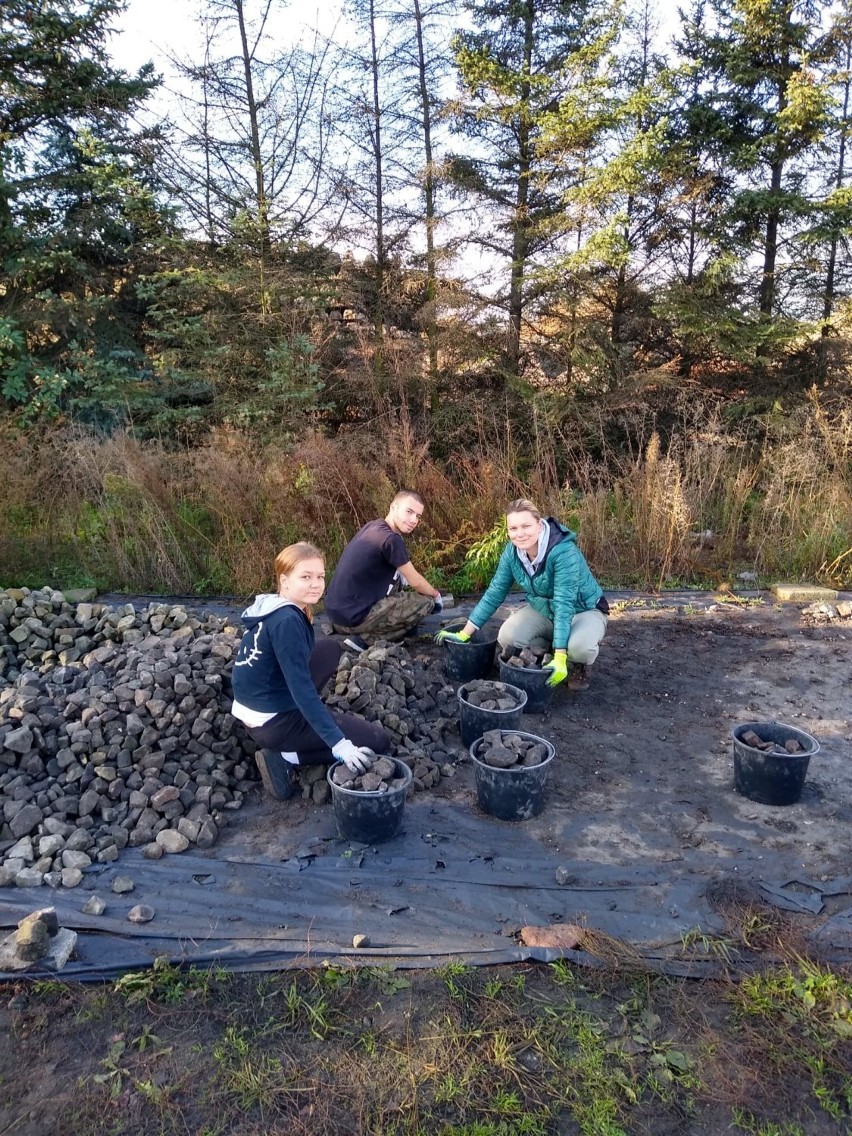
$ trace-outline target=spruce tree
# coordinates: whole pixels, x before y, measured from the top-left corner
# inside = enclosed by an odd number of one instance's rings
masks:
[[[708,0],[706,23],[693,26],[691,50],[700,85],[700,122],[709,152],[732,176],[732,192],[721,223],[721,244],[736,252],[745,273],[754,261],[758,265],[753,294],[763,337],[773,335],[773,320],[784,314],[783,273],[795,253],[791,242],[803,226],[810,207],[805,179],[825,126],[829,93],[814,73],[813,61],[820,42],[820,22],[826,0]]]
[[[474,29],[458,33],[453,45],[462,90],[454,108],[456,130],[466,137],[466,150],[452,157],[449,174],[456,187],[473,198],[477,225],[469,240],[508,265],[508,285],[496,297],[505,307],[507,319],[503,365],[507,375],[519,374],[522,330],[543,254],[554,245],[554,223],[558,232],[565,172],[562,157],[545,144],[547,121],[569,101],[576,84],[575,73],[587,66],[586,57],[596,58],[612,29],[612,7],[592,0],[492,0],[468,4]]]
[[[154,136],[133,128],[131,120],[155,84],[150,65],[132,77],[110,65],[106,48],[109,22],[121,11],[119,0],[6,0],[0,12],[0,251],[3,287],[0,302],[2,397],[7,405],[23,406],[28,417],[68,412],[105,424],[150,393],[134,337],[138,313],[133,293],[134,255],[163,225],[153,186]]]

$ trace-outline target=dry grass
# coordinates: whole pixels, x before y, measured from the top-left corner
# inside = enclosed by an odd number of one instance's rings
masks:
[[[650,418],[633,424],[631,436],[642,440],[628,453],[603,446],[592,460],[575,429],[552,423],[533,405],[523,431],[513,415],[475,404],[465,428],[465,445],[443,463],[433,457],[429,438],[419,435],[403,398],[370,425],[332,438],[310,433],[296,445],[259,444],[245,432],[222,428],[196,449],[180,449],[118,435],[108,439],[61,431],[37,441],[5,429],[0,487],[6,505],[0,518],[0,582],[66,586],[82,583],[136,591],[249,594],[269,586],[269,565],[282,545],[303,538],[317,541],[333,562],[352,533],[369,518],[382,515],[393,492],[401,485],[419,490],[428,501],[427,522],[419,536],[414,557],[443,584],[465,589],[464,560],[469,548],[491,530],[507,500],[527,494],[578,529],[582,546],[596,574],[609,584],[648,586],[719,582],[747,568],[766,581],[778,578],[818,581],[848,588],[852,580],[852,416],[844,408],[829,414],[814,392],[802,408],[756,437],[726,429],[713,409],[691,410],[663,440]]]

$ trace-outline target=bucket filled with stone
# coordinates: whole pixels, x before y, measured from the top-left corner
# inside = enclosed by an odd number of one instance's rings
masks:
[[[443,643],[443,667],[445,675],[452,681],[465,682],[486,677],[492,670],[497,642],[497,636],[484,628],[476,631],[467,642],[459,642],[447,639]],[[460,631],[465,624],[454,626],[448,626],[447,630]]]
[[[490,730],[497,729],[511,729],[520,727],[523,711],[527,701],[527,693],[520,688],[502,681],[473,680],[462,685],[458,691],[460,732],[463,744],[468,747],[478,738]]]
[[[798,728],[774,721],[746,723],[735,727],[731,732],[734,764],[734,787],[737,792],[759,803],[777,806],[791,805],[799,801],[804,787],[810,759],[819,752],[820,746],[813,736]]]
[[[374,757],[370,769],[359,775],[341,763],[330,766],[326,776],[331,789],[333,811],[340,834],[348,839],[368,844],[385,841],[395,836],[401,828],[406,795],[413,778],[412,768],[399,759],[382,755]]]
[[[521,821],[537,815],[542,811],[549,768],[555,755],[555,746],[545,739],[525,731],[496,729],[487,732],[470,745],[470,754],[474,767],[478,802],[482,810],[502,820]]]
[[[550,668],[553,658],[552,653],[525,647],[520,649],[510,649],[503,653],[500,660],[500,679],[525,691],[527,695],[525,713],[541,713],[548,709],[551,703],[554,689],[547,685],[552,673]]]

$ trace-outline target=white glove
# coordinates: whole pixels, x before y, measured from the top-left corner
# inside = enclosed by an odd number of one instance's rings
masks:
[[[332,753],[336,759],[343,762],[347,768],[358,774],[366,772],[371,767],[371,751],[358,747],[349,739],[343,738],[332,747]]]
[[[439,592],[437,596],[433,597],[434,607],[434,611],[438,612],[442,612],[444,607],[444,600],[441,594]]]

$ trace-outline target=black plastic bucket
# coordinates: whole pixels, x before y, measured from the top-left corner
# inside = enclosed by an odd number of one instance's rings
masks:
[[[518,687],[527,693],[527,701],[524,708],[525,713],[542,713],[550,707],[553,696],[554,688],[546,685],[552,674],[551,670],[512,666],[501,659],[500,664],[500,677],[501,681]]]
[[[462,743],[468,747],[485,733],[494,729],[515,731],[520,725],[527,698],[526,692],[511,684],[505,684],[508,688],[508,693],[520,700],[514,708],[503,710],[498,709],[487,710],[474,706],[467,701],[466,685],[461,686],[458,691],[460,714],[460,732]]]
[[[799,729],[776,722],[755,722],[738,725],[731,731],[734,766],[734,787],[737,792],[758,803],[779,806],[794,804],[799,800],[804,786],[810,758],[819,752],[819,744],[813,736]],[[763,740],[773,742],[782,750],[786,740],[794,739],[803,747],[801,753],[763,751],[746,745],[741,739],[750,729]]]
[[[505,729],[500,734],[517,734],[525,739],[544,744],[548,750],[548,756],[540,764],[533,766],[518,766],[506,769],[492,767],[479,760],[477,753],[482,741],[481,737],[474,741],[469,750],[474,767],[478,802],[482,810],[500,819],[511,821],[521,821],[537,815],[542,811],[549,768],[556,751],[552,743],[536,735],[519,730]]]
[[[336,765],[331,765],[327,772],[327,779],[331,789],[333,811],[340,834],[348,839],[367,844],[379,843],[395,836],[401,827],[406,794],[413,777],[411,769],[399,759],[391,758],[395,764],[398,777],[405,777],[405,785],[383,792],[374,791],[368,792],[349,789],[334,782],[331,775]]]
[[[481,629],[474,633],[470,640],[464,643],[450,640],[443,640],[444,655],[443,662],[444,673],[449,679],[460,682],[465,682],[486,677],[490,674],[493,664],[497,638]],[[446,629],[456,631],[462,630],[464,624]]]

